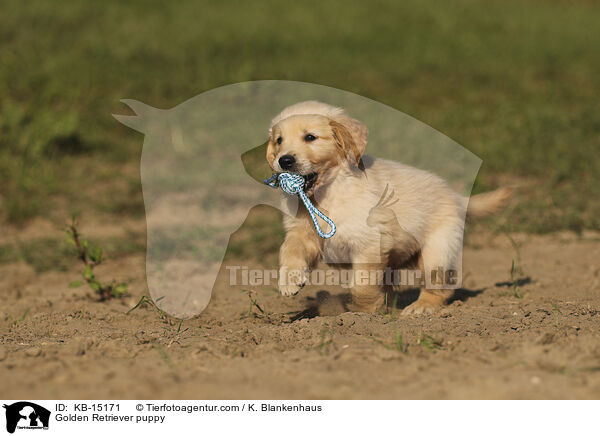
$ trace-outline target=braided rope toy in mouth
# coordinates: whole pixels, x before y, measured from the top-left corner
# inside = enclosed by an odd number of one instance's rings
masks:
[[[336,227],[333,221],[315,207],[310,200],[304,191],[305,180],[303,176],[296,174],[285,172],[280,173],[276,173],[268,179],[264,179],[264,183],[274,188],[280,188],[286,193],[290,195],[298,195],[301,199],[310,215],[316,230],[320,237],[327,239],[331,238],[336,233]],[[318,223],[316,215],[318,216],[329,225],[330,229],[329,233],[324,233]]]

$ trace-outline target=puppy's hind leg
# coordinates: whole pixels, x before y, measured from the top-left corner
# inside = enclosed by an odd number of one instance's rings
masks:
[[[385,301],[385,295],[383,291],[383,275],[388,259],[378,253],[372,252],[370,256],[368,251],[358,254],[353,261],[353,285],[351,291],[351,301],[348,305],[348,309],[353,312],[360,312],[373,313],[383,306]],[[381,262],[373,263],[373,259],[381,258]]]
[[[462,223],[457,222],[441,227],[431,234],[424,244],[421,252],[420,265],[425,281],[425,288],[421,289],[418,299],[403,310],[401,315],[410,315],[431,314],[447,303],[452,296],[456,287],[460,286],[462,274],[462,250],[463,228]]]

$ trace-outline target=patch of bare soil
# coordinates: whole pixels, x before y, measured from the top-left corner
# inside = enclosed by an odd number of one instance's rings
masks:
[[[100,303],[87,296],[83,288],[69,289],[68,283],[78,277],[75,261],[71,271],[36,274],[28,265],[14,263],[0,267],[2,302],[0,360],[0,396],[4,398],[62,399],[143,398],[204,399],[280,398],[325,399],[392,399],[415,398],[444,399],[600,398],[600,239],[597,234],[540,236],[512,235],[521,248],[517,251],[507,237],[473,234],[464,255],[465,288],[448,307],[433,316],[402,318],[393,313],[375,314],[344,313],[326,317],[313,310],[292,323],[290,312],[300,312],[326,294],[319,288],[308,288],[292,299],[281,298],[273,289],[260,288],[252,295],[219,282],[208,309],[199,317],[182,323],[163,316],[148,304],[126,314],[145,292],[143,255],[129,256],[102,267],[108,276],[133,279],[131,298]],[[403,306],[417,295],[408,291],[400,301]],[[509,273],[513,259],[523,273]],[[330,295],[343,292],[329,288]]]

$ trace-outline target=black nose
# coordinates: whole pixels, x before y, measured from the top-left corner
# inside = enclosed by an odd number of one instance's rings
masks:
[[[288,170],[292,168],[296,161],[293,155],[284,155],[279,158],[279,163],[280,167],[284,170]]]

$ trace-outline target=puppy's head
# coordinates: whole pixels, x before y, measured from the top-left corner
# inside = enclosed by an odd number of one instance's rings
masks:
[[[302,175],[305,179],[305,191],[310,194],[322,181],[330,169],[343,165],[358,165],[367,143],[367,129],[363,124],[345,115],[342,110],[322,103],[312,102],[304,102],[288,108],[275,118],[270,130],[266,157],[272,169],[278,172],[286,171]]]

